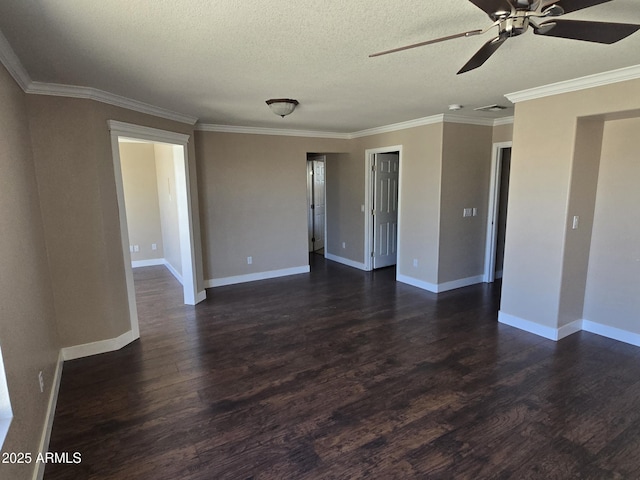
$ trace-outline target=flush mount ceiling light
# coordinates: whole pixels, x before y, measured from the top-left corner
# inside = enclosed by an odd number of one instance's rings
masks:
[[[458,111],[464,108],[462,105],[458,104],[452,104],[448,106],[448,109],[451,111]]]
[[[291,99],[281,98],[283,99],[270,99],[266,101],[266,102],[269,107],[275,114],[280,116],[284,118],[284,116],[288,115],[293,112],[296,107],[299,103],[297,100]]]

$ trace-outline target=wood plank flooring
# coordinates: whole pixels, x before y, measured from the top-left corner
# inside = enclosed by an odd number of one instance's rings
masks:
[[[436,295],[394,281],[394,269],[365,273],[314,256],[312,273],[209,290],[207,301],[195,307],[181,305],[181,288],[163,266],[135,270],[142,339],[119,351],[65,363],[49,451],[82,453],[81,464],[48,464],[44,479],[385,479],[640,479],[640,349],[582,331],[556,343],[497,323],[499,285],[478,285]]]

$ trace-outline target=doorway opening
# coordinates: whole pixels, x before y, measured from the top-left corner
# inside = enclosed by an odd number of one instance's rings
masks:
[[[178,273],[183,287],[183,299],[185,304],[194,305],[206,298],[206,291],[197,292],[195,249],[191,203],[188,154],[187,148],[189,136],[181,134],[109,120],[108,124],[111,134],[111,141],[120,224],[122,248],[132,332],[135,338],[139,338],[139,330],[132,262],[130,246],[136,247],[130,243],[126,209],[120,148],[120,141],[148,143],[161,146],[164,152],[174,182],[167,182],[167,189],[173,187],[170,194],[175,200],[176,234],[175,249],[174,274]],[[175,266],[179,261],[180,267],[178,271]]]
[[[325,256],[326,238],[326,187],[325,183],[326,177],[326,155],[314,154],[307,154],[307,185],[308,207],[308,236],[309,252]]]
[[[493,144],[492,164],[487,226],[487,234],[485,260],[484,282],[491,283],[498,279],[502,278],[507,214],[512,142],[504,142]]]
[[[400,173],[402,153],[402,145],[375,149],[365,150],[365,165],[366,169],[365,180],[365,235],[365,270],[372,270],[396,265],[400,254],[399,249],[400,185]]]

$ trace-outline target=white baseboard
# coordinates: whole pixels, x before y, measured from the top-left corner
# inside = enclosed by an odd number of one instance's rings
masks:
[[[180,284],[183,284],[182,276],[166,259],[162,258],[158,258],[156,259],[142,260],[136,261],[132,261],[132,268],[137,268],[153,266],[165,266],[174,277],[178,280]]]
[[[531,333],[556,341],[566,337],[581,330],[640,347],[640,334],[635,333],[583,319],[574,321],[568,324],[558,328],[549,327],[499,311],[498,320],[501,323],[512,326]]]
[[[632,332],[601,324],[587,320],[582,320],[582,329],[585,331],[609,338],[636,346],[640,347],[640,335]]]
[[[173,276],[177,279],[180,284],[183,284],[183,280],[182,276],[168,261],[164,260],[164,264],[165,266]]]
[[[498,320],[499,322],[534,334],[555,341],[559,340],[559,329],[542,325],[538,323],[523,319],[519,317],[500,311],[498,313]]]
[[[59,353],[56,367],[52,381],[52,386],[49,398],[43,431],[41,437],[38,453],[34,454],[37,456],[40,453],[46,453],[48,449],[55,414],[61,379],[64,359],[62,349]],[[33,475],[33,480],[43,480],[46,463],[42,462],[36,462],[36,466]]]
[[[132,331],[128,331],[116,338],[110,339],[79,345],[64,348],[61,350],[63,358],[65,361],[118,350],[139,338],[135,336]]]
[[[480,283],[483,283],[484,275],[477,275],[452,281],[441,283],[437,285],[437,293],[443,292],[456,289],[461,288]]]
[[[131,262],[132,266],[132,268],[136,268],[154,266],[165,265],[166,261],[164,258],[154,258],[156,259],[139,260],[133,261]]]
[[[325,257],[327,259],[351,267],[361,270],[366,271],[366,268],[364,263],[352,260],[332,254],[326,252]]]
[[[206,300],[207,297],[206,290],[201,290],[203,291],[198,292],[196,296],[195,303],[197,304],[205,300]]]
[[[205,280],[205,288],[212,288],[230,285],[262,280],[306,273],[310,272],[309,264],[304,266],[296,267],[248,274]]]
[[[400,274],[396,274],[396,281],[403,283],[434,293],[438,293],[438,285],[427,282],[404,275]]]
[[[396,280],[400,282],[408,284],[434,293],[439,293],[480,283],[484,282],[484,275],[479,275],[442,283],[438,284],[434,284],[410,277],[405,275],[397,274]]]

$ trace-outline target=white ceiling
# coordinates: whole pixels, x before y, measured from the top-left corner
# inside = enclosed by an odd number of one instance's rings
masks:
[[[473,112],[473,108],[495,103],[510,105],[504,94],[615,69],[640,64],[640,31],[615,45],[603,45],[527,34],[508,40],[483,67],[460,76],[455,73],[495,32],[479,37],[462,38],[381,57],[369,58],[370,53],[490,25],[489,17],[467,0],[404,0],[400,1],[340,0],[0,0],[0,29],[33,81],[90,87],[198,118],[201,123],[339,132],[352,132],[444,113],[450,103],[464,104],[461,115],[491,117],[513,115],[512,108],[497,115]],[[562,17],[568,19],[597,20],[640,24],[640,0],[616,0]],[[284,120],[271,113],[264,100],[280,97],[297,98],[301,106]]]

